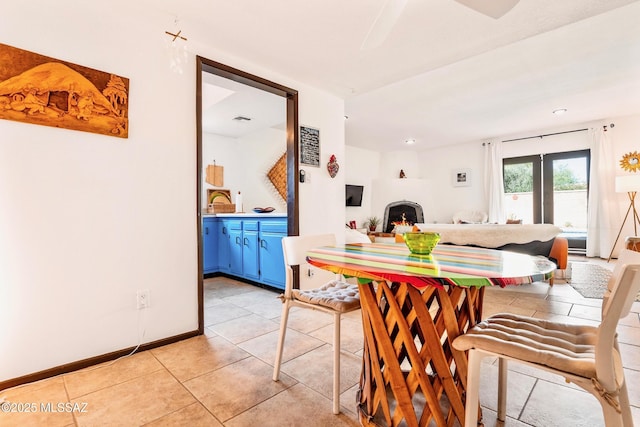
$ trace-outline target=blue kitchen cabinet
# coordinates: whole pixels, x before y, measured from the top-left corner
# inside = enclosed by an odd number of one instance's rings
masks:
[[[242,272],[244,277],[251,280],[258,281],[260,280],[260,274],[258,256],[258,245],[259,221],[243,221],[243,232],[242,239],[243,243],[242,252]]]
[[[287,225],[286,218],[275,220],[268,220],[262,221],[260,225],[259,252],[260,278],[262,282],[271,286],[284,289],[285,285],[285,271],[282,244],[282,238],[287,235]]]
[[[216,238],[217,236],[217,243],[218,267],[218,271],[221,272],[228,273],[230,270],[230,255],[229,257],[230,249],[229,225],[229,221],[221,219],[218,223]]]
[[[217,219],[213,217],[204,217],[202,229],[203,237],[203,273],[210,273],[218,270],[218,258],[217,254],[218,250],[217,235]]]
[[[234,275],[241,276],[243,275],[242,260],[243,256],[242,227],[242,221],[229,221],[229,236],[230,240],[229,253],[229,272]]]
[[[202,230],[203,236],[203,274],[222,273],[249,281],[265,284],[277,288],[284,289],[285,283],[285,272],[281,239],[287,235],[287,217],[263,218],[239,215],[220,217],[204,217]]]

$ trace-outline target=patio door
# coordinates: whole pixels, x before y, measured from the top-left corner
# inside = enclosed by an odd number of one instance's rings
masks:
[[[554,224],[562,228],[564,236],[569,239],[569,245],[573,252],[582,252],[586,250],[587,210],[590,155],[590,150],[581,150],[568,152],[544,154],[502,160],[505,186],[505,212],[508,219],[520,219],[524,223],[545,223]]]

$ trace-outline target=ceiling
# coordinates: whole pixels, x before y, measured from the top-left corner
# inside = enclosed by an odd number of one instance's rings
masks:
[[[640,18],[640,1],[633,0],[522,0],[500,19],[489,18],[452,0],[410,0],[385,42],[376,49],[361,50],[362,42],[386,0],[244,0],[240,1],[204,0],[140,0],[146,7],[178,19],[180,27],[191,42],[209,44],[228,55],[325,90],[345,99],[347,144],[382,151],[405,150],[404,139],[415,138],[417,143],[410,149],[417,150],[561,127],[624,115],[640,113]],[[567,114],[556,116],[550,112],[558,108],[568,108]]]
[[[257,131],[269,128],[285,130],[286,112],[286,101],[283,97],[203,71],[202,98],[202,124],[203,132],[210,133],[232,138],[239,138]]]

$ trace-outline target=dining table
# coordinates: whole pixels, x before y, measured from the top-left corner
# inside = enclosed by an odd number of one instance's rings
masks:
[[[359,243],[315,248],[306,253],[308,264],[357,280],[360,294],[364,338],[362,368],[357,396],[357,407],[360,423],[365,426],[442,426],[464,425],[465,413],[464,409],[467,372],[467,354],[454,348],[451,342],[481,320],[484,292],[488,286],[509,286],[522,285],[550,279],[557,266],[546,258],[519,253],[476,247],[438,244],[429,255],[412,254],[404,243]]]

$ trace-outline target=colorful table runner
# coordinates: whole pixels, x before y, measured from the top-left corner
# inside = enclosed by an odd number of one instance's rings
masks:
[[[349,277],[357,277],[362,283],[374,280],[385,280],[393,282],[407,282],[418,288],[429,286],[441,287],[446,284],[469,287],[518,285],[551,278],[556,265],[545,258],[511,252],[466,246],[438,245],[429,256],[411,254],[405,244],[358,243],[341,246],[316,248],[307,253],[308,262],[312,265]]]

